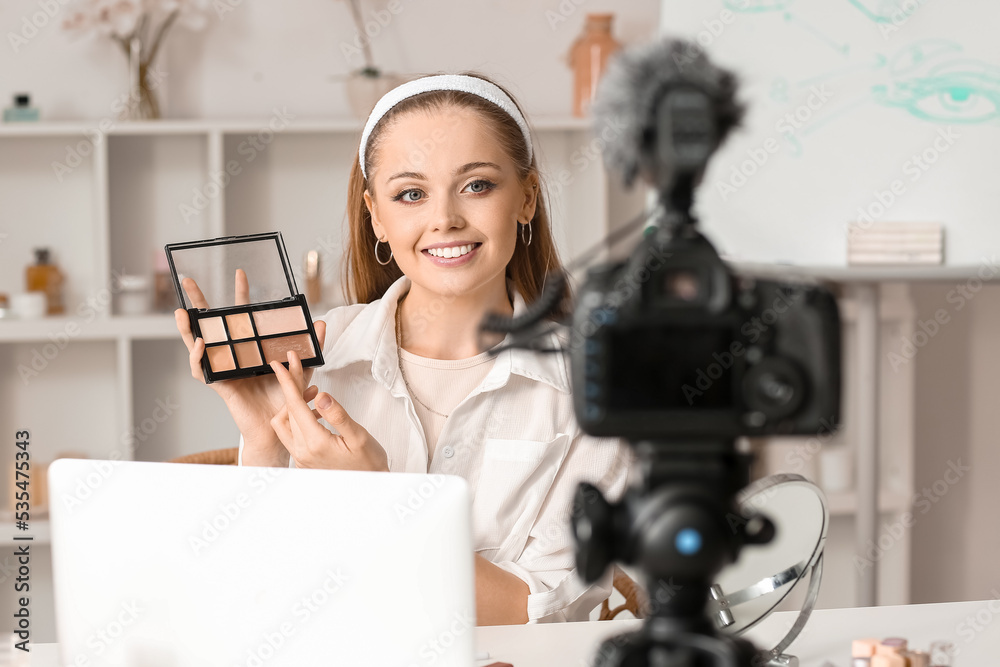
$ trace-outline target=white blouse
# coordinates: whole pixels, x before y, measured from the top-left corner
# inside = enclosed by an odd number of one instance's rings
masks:
[[[527,605],[528,623],[588,620],[591,611],[612,593],[612,574],[610,568],[598,582],[588,586],[576,577],[575,544],[570,523],[572,498],[580,481],[595,483],[612,502],[623,495],[635,457],[622,439],[589,437],[579,427],[574,416],[567,359],[561,354],[542,354],[520,349],[502,350],[484,380],[450,414],[442,430],[430,466],[424,432],[399,370],[394,320],[398,300],[410,287],[405,275],[392,284],[382,298],[371,303],[336,307],[320,318],[327,323],[323,367],[316,369],[311,382],[331,395],[386,449],[390,471],[461,475],[467,482],[471,493],[474,548],[478,554],[522,579],[530,587]],[[524,298],[512,288],[515,317],[525,311]]]

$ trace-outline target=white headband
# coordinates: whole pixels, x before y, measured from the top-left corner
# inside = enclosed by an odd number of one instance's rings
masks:
[[[407,82],[389,91],[376,104],[367,121],[361,139],[359,151],[359,159],[362,172],[366,179],[365,166],[365,151],[371,132],[384,115],[394,106],[406,98],[425,92],[440,90],[456,90],[473,94],[491,102],[503,110],[514,119],[521,131],[527,147],[529,162],[532,158],[532,142],[527,124],[514,103],[499,87],[480,78],[462,75],[434,75]]]

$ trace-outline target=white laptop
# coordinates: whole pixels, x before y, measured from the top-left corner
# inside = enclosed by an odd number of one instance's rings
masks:
[[[48,468],[57,635],[63,665],[162,667],[260,667],[330,665],[469,667],[474,664],[474,566],[468,492],[464,479],[454,476],[66,459],[57,460]]]

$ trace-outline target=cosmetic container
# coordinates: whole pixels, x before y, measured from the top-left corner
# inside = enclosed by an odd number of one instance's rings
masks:
[[[40,116],[39,110],[30,106],[30,96],[24,93],[20,94],[16,94],[13,99],[13,106],[3,110],[3,120],[5,123],[10,122],[34,122],[39,120]]]
[[[876,652],[876,648],[881,642],[876,639],[862,639],[852,641],[852,667],[869,667],[871,658]]]
[[[46,314],[46,301],[45,294],[41,292],[25,292],[11,295],[10,300],[10,310],[15,318],[23,320],[31,320],[43,318]]]
[[[49,248],[38,248],[34,249],[35,257],[35,264],[27,266],[25,274],[26,290],[30,292],[40,292],[44,294],[46,299],[46,311],[48,315],[56,315],[63,314],[65,310],[63,303],[62,293],[64,277],[60,269],[51,260],[51,254]]]
[[[119,293],[118,298],[118,314],[125,316],[135,316],[147,314],[150,309],[150,281],[147,276],[135,275],[121,275],[118,280]]]
[[[206,382],[244,378],[273,373],[269,363],[274,359],[287,366],[287,351],[296,351],[304,367],[321,366],[324,362],[305,296],[298,292],[280,232],[228,237],[164,246],[179,303],[189,313],[193,335],[203,339],[206,346],[202,364]],[[238,271],[245,274],[248,291],[237,291]]]

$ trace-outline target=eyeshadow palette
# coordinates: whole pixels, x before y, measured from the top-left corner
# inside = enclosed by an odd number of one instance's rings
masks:
[[[252,377],[273,372],[268,363],[276,359],[287,367],[287,352],[296,351],[304,367],[323,365],[323,357],[304,295],[298,293],[280,233],[275,232],[166,245],[165,249],[179,302],[189,313],[193,335],[204,340],[207,349],[201,362],[206,382]]]

